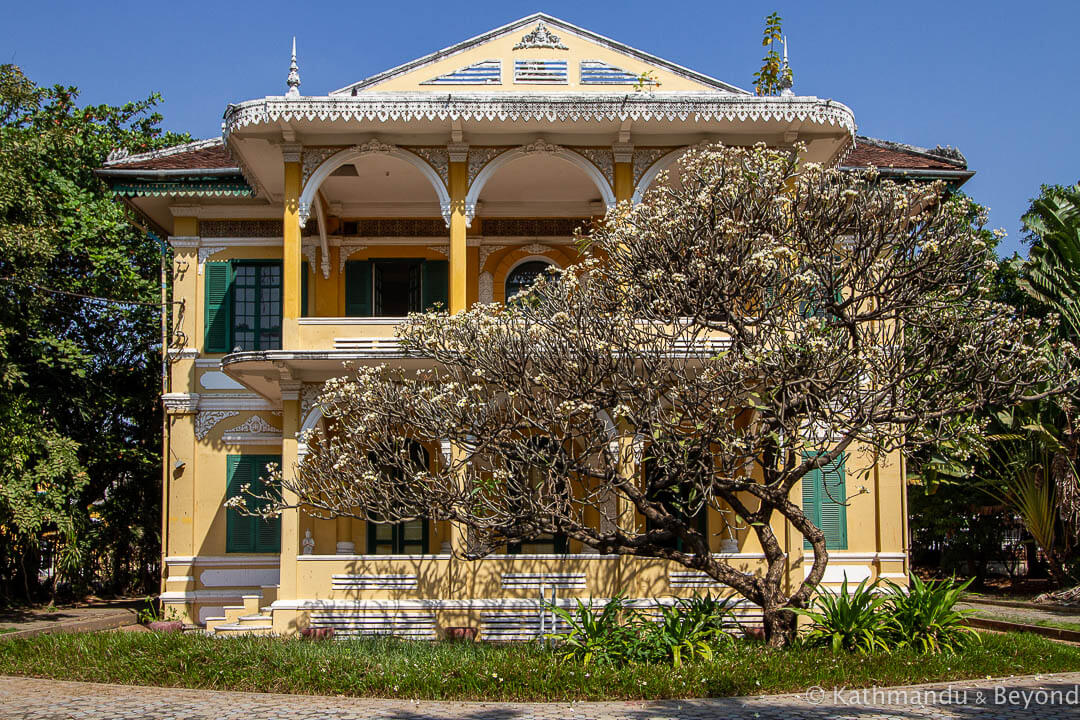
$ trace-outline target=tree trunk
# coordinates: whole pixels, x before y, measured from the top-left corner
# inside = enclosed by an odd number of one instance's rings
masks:
[[[764,615],[764,630],[766,643],[771,647],[785,647],[789,645],[795,640],[797,628],[797,615],[787,607],[780,606],[776,607],[763,607]]]

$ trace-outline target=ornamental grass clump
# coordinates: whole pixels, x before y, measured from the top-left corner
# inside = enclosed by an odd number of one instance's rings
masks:
[[[970,642],[980,642],[980,636],[971,628],[964,624],[966,617],[974,612],[954,609],[961,594],[971,584],[972,578],[959,585],[952,579],[925,582],[915,575],[911,575],[908,588],[887,580],[888,592],[884,606],[893,621],[894,637],[898,646],[906,646],[923,653],[957,652]]]
[[[835,653],[842,650],[859,653],[889,652],[889,639],[896,634],[895,621],[884,608],[886,597],[878,593],[878,581],[868,584],[865,579],[849,593],[846,576],[839,593],[822,586],[809,609],[796,609],[797,613],[811,619],[812,623],[803,637],[804,643],[811,647],[830,647]]]
[[[655,616],[630,608],[620,595],[597,608],[578,600],[575,612],[551,605],[547,606],[569,626],[569,632],[547,634],[547,638],[556,642],[561,657],[580,661],[585,664],[618,665],[629,663],[661,663],[682,666],[685,662],[712,661],[718,648],[732,644],[735,640],[727,629],[736,624],[732,614],[730,601],[706,595],[677,600],[671,605],[657,604],[658,612]]]

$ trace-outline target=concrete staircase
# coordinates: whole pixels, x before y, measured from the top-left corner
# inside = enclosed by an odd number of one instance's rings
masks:
[[[259,593],[246,594],[242,596],[243,605],[224,607],[224,616],[206,618],[206,632],[218,636],[249,635],[271,635],[273,626],[271,605],[276,596],[277,586],[262,586]]]

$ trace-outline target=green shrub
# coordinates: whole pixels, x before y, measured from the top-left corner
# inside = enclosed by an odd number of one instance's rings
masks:
[[[831,647],[834,652],[842,650],[864,653],[889,650],[888,640],[895,635],[895,623],[889,613],[882,611],[887,597],[877,593],[878,581],[868,585],[865,579],[849,594],[846,577],[839,593],[821,586],[809,609],[793,609],[796,613],[810,618],[812,623],[803,636],[804,643],[812,647]]]
[[[954,606],[961,594],[973,580],[958,584],[952,579],[924,582],[915,575],[910,575],[910,585],[906,588],[887,580],[888,591],[884,608],[893,620],[893,633],[897,645],[910,647],[922,653],[953,652],[960,650],[970,641],[979,641],[979,635],[963,624],[965,619],[972,611],[956,610]]]
[[[621,595],[612,599],[598,609],[579,601],[574,612],[548,605],[571,628],[565,633],[555,633],[545,636],[559,643],[559,654],[565,658],[579,660],[585,664],[621,665],[629,662],[646,663],[669,663],[679,667],[685,662],[713,659],[715,648],[734,641],[726,628],[735,623],[729,602],[706,595],[676,601],[673,606],[658,605],[660,616],[650,616],[629,608]]]

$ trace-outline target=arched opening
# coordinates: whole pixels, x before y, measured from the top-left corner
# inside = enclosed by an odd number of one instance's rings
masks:
[[[483,168],[472,183],[466,198],[466,214],[469,221],[475,216],[485,218],[513,217],[518,218],[582,218],[600,214],[616,202],[610,182],[591,161],[571,150],[547,144],[535,144],[502,153]]]
[[[641,202],[647,192],[656,181],[659,175],[666,170],[666,181],[668,185],[676,187],[682,186],[678,160],[687,152],[688,148],[683,147],[675,150],[663,156],[650,166],[641,176],[636,185],[632,198],[634,204]]]
[[[549,268],[558,267],[555,263],[544,258],[526,258],[511,269],[507,275],[504,285],[504,294],[505,302],[510,303],[513,298],[529,289]]]

